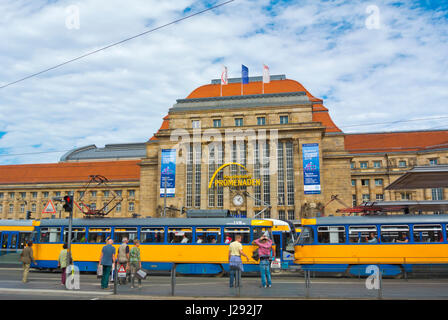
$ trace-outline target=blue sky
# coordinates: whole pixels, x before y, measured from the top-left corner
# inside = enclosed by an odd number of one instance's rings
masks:
[[[448,2],[428,0],[411,1],[304,1],[236,0],[226,6],[109,49],[38,76],[0,90],[0,164],[57,162],[67,150],[91,144],[101,147],[111,143],[146,142],[158,129],[169,108],[180,98],[184,98],[197,87],[219,77],[223,65],[228,66],[229,77],[240,77],[241,64],[247,65],[251,76],[261,75],[263,64],[269,65],[272,74],[282,74],[301,83],[316,97],[322,98],[336,124],[346,132],[358,132],[447,129],[448,102]],[[221,2],[180,0],[172,1],[131,0],[125,3],[119,0],[51,1],[2,0],[0,4],[0,38],[3,44],[0,48],[0,86],[53,66],[91,51]],[[66,23],[73,13],[73,7],[78,10],[79,28],[69,28]]]

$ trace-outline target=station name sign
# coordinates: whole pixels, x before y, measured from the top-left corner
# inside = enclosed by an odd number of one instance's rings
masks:
[[[247,173],[247,169],[242,165],[238,163],[233,162],[224,164],[217,169],[214,173],[209,182],[209,188],[216,187],[227,187],[250,186],[261,186],[261,179],[255,179],[251,176],[247,174],[243,175],[237,175],[225,176],[221,179],[216,178],[217,174],[226,167],[232,165],[236,165],[242,167]]]
[[[262,185],[260,179],[255,179],[253,178],[249,175],[235,175],[231,176],[224,176],[222,180],[215,179],[214,182],[214,186],[217,187],[230,187],[249,186],[258,186]]]

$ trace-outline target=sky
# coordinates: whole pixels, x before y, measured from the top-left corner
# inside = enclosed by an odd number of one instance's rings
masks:
[[[49,71],[13,84],[8,84],[122,40],[226,1],[160,0],[62,0],[1,0],[0,5],[0,159],[1,164],[56,163],[68,150],[93,144],[100,148],[106,144],[146,142],[159,128],[169,108],[196,88],[220,77],[223,65],[227,66],[229,77],[241,77],[241,64],[248,66],[250,76],[261,76],[263,63],[269,66],[271,75],[282,74],[301,83],[314,96],[322,99],[336,125],[346,133],[391,131],[448,129],[448,1],[423,0],[419,1],[337,1],[235,0],[223,6],[98,52]]]

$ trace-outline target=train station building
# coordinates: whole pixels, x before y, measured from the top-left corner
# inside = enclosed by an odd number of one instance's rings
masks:
[[[93,145],[73,150],[64,155],[58,163],[46,164],[0,166],[0,219],[22,219],[27,211],[32,211],[33,218],[45,218],[42,209],[52,197],[64,195],[70,191],[75,191],[75,201],[81,198],[85,204],[98,209],[108,205],[115,208],[107,215],[113,217],[129,217],[136,214],[142,217],[181,216],[181,209],[227,209],[235,216],[273,218],[296,220],[318,214],[335,215],[337,210],[366,201],[399,200],[442,200],[448,197],[447,188],[419,190],[384,190],[388,185],[414,166],[448,164],[448,130],[345,134],[332,120],[322,100],[313,96],[298,82],[277,74],[269,83],[262,84],[262,77],[251,77],[248,84],[242,85],[240,78],[230,79],[228,84],[222,86],[219,79],[194,89],[186,98],[177,100],[167,111],[160,128],[147,142],[129,144],[107,145],[101,149]],[[86,186],[90,175],[100,175],[107,178],[107,184]],[[119,205],[108,202],[112,190],[121,197]],[[81,210],[75,210],[75,217],[83,216]]]

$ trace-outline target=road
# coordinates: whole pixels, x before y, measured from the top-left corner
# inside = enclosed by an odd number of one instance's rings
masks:
[[[80,290],[68,290],[60,284],[60,273],[31,271],[29,275],[30,282],[26,284],[21,283],[22,270],[18,268],[0,268],[0,300],[122,300],[195,299],[201,300],[210,299],[278,299],[282,300],[299,299],[440,299],[448,299],[448,279],[383,279],[382,290],[367,290],[366,285],[366,279],[350,278],[311,278],[310,289],[306,288],[304,278],[298,274],[282,275],[273,274],[273,288],[261,288],[259,278],[255,276],[249,277],[243,277],[241,290],[228,287],[228,277],[183,276],[176,277],[175,286],[175,295],[171,296],[171,279],[169,274],[161,275],[152,275],[144,281],[142,289],[132,289],[129,284],[117,287],[117,292],[115,296],[112,284],[109,290],[102,290],[95,274],[80,274]]]

